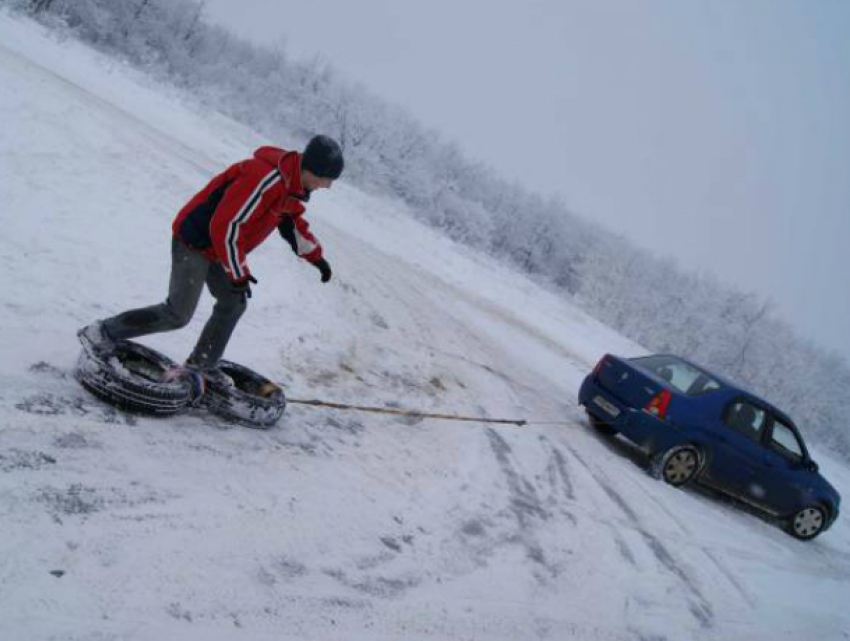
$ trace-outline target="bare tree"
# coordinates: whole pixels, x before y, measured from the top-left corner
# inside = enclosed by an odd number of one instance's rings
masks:
[[[192,15],[187,26],[182,41],[187,42],[195,36],[198,30],[199,25],[200,25],[203,13],[206,7],[206,0],[203,0],[195,5],[195,10]]]
[[[34,14],[38,14],[44,12],[49,11],[55,0],[32,0],[30,7],[30,11]]]

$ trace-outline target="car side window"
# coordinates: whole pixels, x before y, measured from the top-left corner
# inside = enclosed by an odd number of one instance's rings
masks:
[[[773,428],[769,445],[772,449],[790,460],[797,462],[803,459],[803,448],[797,436],[790,426],[778,420],[774,420]]]
[[[730,405],[725,414],[724,423],[732,429],[753,441],[759,442],[761,433],[765,422],[766,414],[764,410],[746,401],[737,401]]]
[[[693,397],[702,395],[720,389],[720,384],[716,381],[705,375],[701,374],[691,385],[687,390],[686,394]]]

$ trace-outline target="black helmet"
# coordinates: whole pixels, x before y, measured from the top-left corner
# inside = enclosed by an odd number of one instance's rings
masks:
[[[328,136],[318,135],[310,140],[302,155],[301,168],[310,172],[318,177],[336,180],[342,173],[344,166],[342,151],[338,143]]]

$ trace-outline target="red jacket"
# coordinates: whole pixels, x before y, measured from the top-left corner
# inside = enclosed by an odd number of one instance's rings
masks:
[[[300,171],[300,153],[271,147],[261,147],[255,151],[253,158],[236,163],[217,176],[179,212],[173,223],[173,233],[186,245],[202,253],[211,260],[221,263],[230,279],[236,282],[246,280],[250,275],[245,256],[259,245],[278,227],[298,255],[314,264],[322,258],[322,249],[316,238],[310,233],[308,222],[302,217],[306,210],[302,203],[310,198],[302,186]]]

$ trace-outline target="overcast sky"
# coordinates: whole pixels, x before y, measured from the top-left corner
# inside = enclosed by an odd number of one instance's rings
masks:
[[[723,279],[771,298],[779,312],[807,337],[850,358],[850,2],[846,0],[453,0],[403,1],[381,0],[298,2],[287,0],[207,0],[206,16],[259,43],[278,43],[295,58],[319,53],[352,81],[359,81],[387,99],[408,107],[421,121],[458,141],[470,157],[488,162],[502,174],[542,193],[558,193],[572,210],[693,268],[711,271]]]

